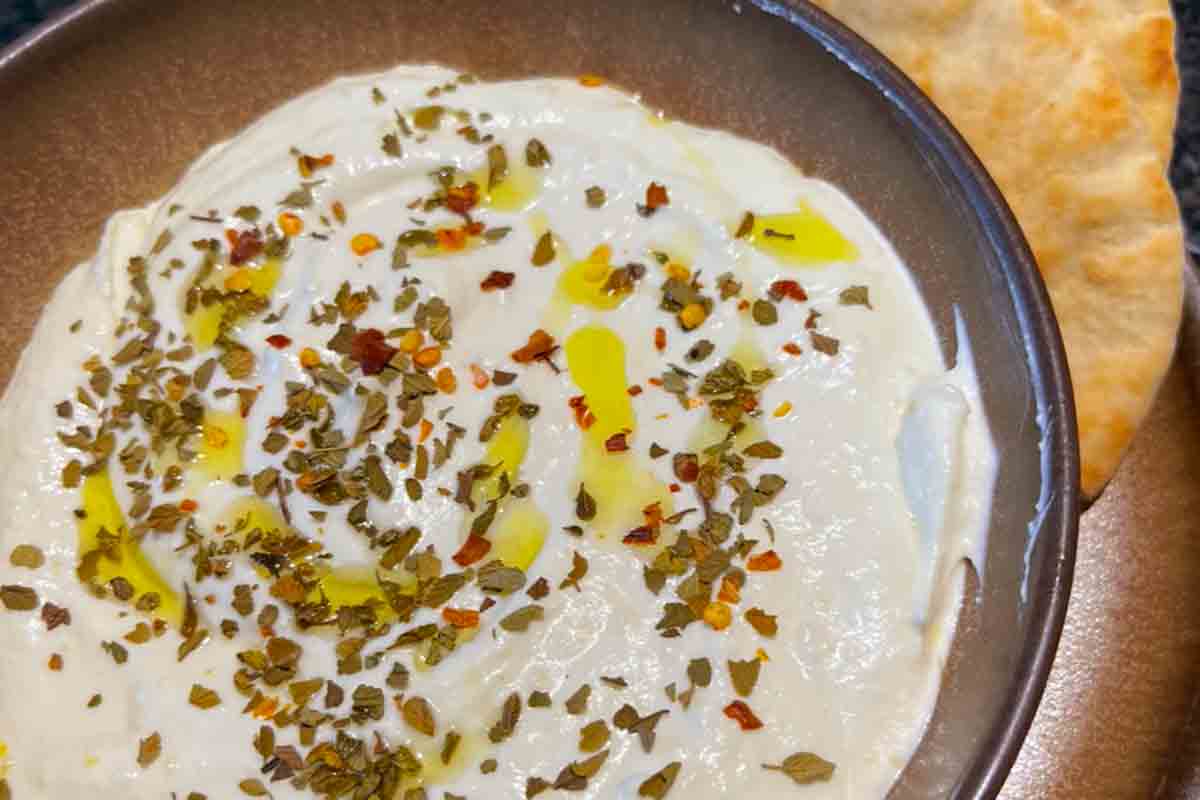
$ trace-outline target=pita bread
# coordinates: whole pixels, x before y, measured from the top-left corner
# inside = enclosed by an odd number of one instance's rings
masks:
[[[882,50],[914,79],[961,131],[994,177],[1023,227],[1047,284],[1065,341],[1078,409],[1084,493],[1095,497],[1114,472],[1171,361],[1181,316],[1184,249],[1181,221],[1167,175],[1179,90],[1173,53],[1174,23],[1166,0],[868,0],[814,0]]]

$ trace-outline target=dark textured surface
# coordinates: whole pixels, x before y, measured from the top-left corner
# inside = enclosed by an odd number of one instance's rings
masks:
[[[1189,247],[1194,254],[1200,252],[1200,3],[1196,0],[1172,0],[1179,26],[1178,37],[1178,58],[1181,70],[1182,86],[1182,99],[1176,136],[1176,151],[1172,166],[1171,176],[1181,202],[1189,235]]]
[[[41,21],[49,14],[73,4],[73,0],[0,0],[0,45],[5,43],[24,33]]]

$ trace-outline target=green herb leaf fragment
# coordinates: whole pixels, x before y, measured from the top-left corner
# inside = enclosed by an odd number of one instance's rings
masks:
[[[779,765],[762,764],[763,769],[782,772],[793,780],[796,784],[801,785],[827,781],[831,779],[836,769],[836,765],[811,752],[800,752],[789,756]]]

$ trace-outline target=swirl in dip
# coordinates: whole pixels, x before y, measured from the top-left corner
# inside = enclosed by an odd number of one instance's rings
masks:
[[[95,259],[75,269],[56,290],[3,400],[0,446],[10,468],[0,492],[0,786],[13,798],[482,798],[882,797],[912,754],[933,706],[968,558],[980,563],[995,459],[964,337],[950,371],[925,308],[897,254],[849,199],[759,144],[665,120],[594,78],[484,84],[437,67],[407,67],[333,83],[289,103],[202,157],[162,201],[112,217]]]

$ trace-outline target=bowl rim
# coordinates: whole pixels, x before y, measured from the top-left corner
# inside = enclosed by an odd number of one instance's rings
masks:
[[[983,800],[998,795],[1020,751],[1043,695],[1064,625],[1074,572],[1081,502],[1080,465],[1075,404],[1065,348],[1048,293],[1031,250],[1011,208],[975,152],[933,101],[896,65],[852,29],[807,0],[732,0],[732,10],[741,13],[741,1],[783,21],[807,36],[877,90],[915,132],[922,145],[947,167],[971,213],[978,219],[1007,276],[1039,411],[1043,420],[1043,484],[1050,487],[1049,499],[1036,536],[1047,540],[1042,548],[1043,577],[1029,598],[1029,634],[1020,650],[1010,690],[1011,701],[992,725],[951,792],[960,800]],[[0,72],[39,51],[118,0],[82,0],[57,11],[0,50]]]

